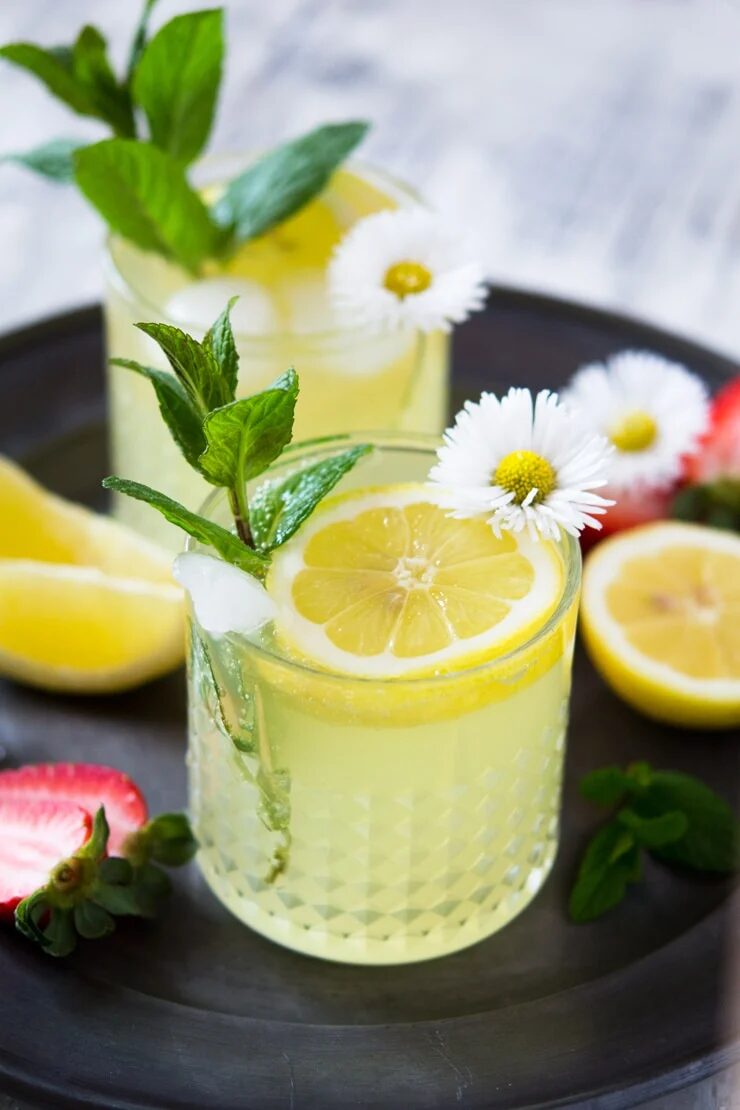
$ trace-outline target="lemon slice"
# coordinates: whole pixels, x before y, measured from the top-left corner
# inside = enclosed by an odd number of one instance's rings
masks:
[[[172,584],[171,557],[158,547],[117,522],[61,498],[47,491],[11,460],[0,456],[0,559],[23,559],[82,566],[94,566],[107,573],[124,577],[140,578]]]
[[[0,674],[47,689],[83,693],[99,693],[123,690],[171,670],[182,661],[184,650],[182,591],[172,582],[170,556],[123,526],[48,493],[11,461],[0,458]]]
[[[590,554],[584,574],[581,618],[585,642],[596,667],[619,695],[647,715],[676,725],[718,727],[740,724],[740,537],[714,529],[679,523],[660,523],[629,530],[602,543]]]
[[[304,659],[339,673],[369,677],[417,676],[460,670],[505,653],[527,640],[555,610],[563,588],[562,565],[551,545],[506,533],[499,539],[483,520],[452,520],[439,502],[439,494],[424,485],[414,484],[348,493],[325,503],[291,541],[276,552],[267,587],[277,603],[276,634]]]

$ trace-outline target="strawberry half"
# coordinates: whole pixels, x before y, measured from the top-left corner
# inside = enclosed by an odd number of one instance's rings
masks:
[[[78,805],[68,801],[55,801],[9,795],[0,797],[0,918],[12,917],[16,906],[24,899],[48,882],[53,869],[62,859],[74,855],[90,839],[92,824],[91,814]]]
[[[93,815],[102,805],[110,828],[108,851],[109,855],[121,855],[126,836],[142,827],[147,821],[148,813],[145,801],[138,788],[129,777],[119,770],[95,764],[63,763],[31,764],[19,769],[0,771],[0,800],[9,799],[44,800],[74,803]],[[59,850],[57,860],[69,853]]]
[[[711,403],[709,430],[702,439],[698,452],[685,460],[684,477],[689,484],[710,484],[721,478],[740,480],[740,375],[721,388]]]

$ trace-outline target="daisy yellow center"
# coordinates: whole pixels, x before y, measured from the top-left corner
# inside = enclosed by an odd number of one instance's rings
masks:
[[[384,287],[402,300],[407,296],[424,292],[432,283],[432,274],[429,269],[420,263],[412,261],[401,261],[391,265],[384,276]]]
[[[528,450],[518,450],[509,453],[501,459],[493,475],[494,482],[508,492],[513,493],[515,502],[521,505],[533,488],[537,491],[531,503],[541,503],[555,489],[557,482],[556,472],[550,463],[542,456]]]
[[[637,410],[624,415],[612,428],[610,434],[611,441],[619,451],[628,452],[640,452],[651,446],[655,440],[658,429],[655,421],[649,413],[641,410]]]

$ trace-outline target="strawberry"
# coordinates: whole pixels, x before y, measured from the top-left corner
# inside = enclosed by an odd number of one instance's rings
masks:
[[[599,532],[587,528],[581,536],[581,543],[584,551],[588,550],[602,538],[623,530],[656,520],[667,518],[670,514],[670,508],[674,490],[672,486],[665,488],[644,488],[634,491],[604,489],[599,491],[605,498],[616,501],[614,505],[608,508],[604,516],[598,517],[603,527]]]
[[[86,810],[71,802],[30,799],[19,796],[0,797],[0,918],[12,917],[16,906],[26,897],[48,881],[52,871],[62,858],[73,855],[89,840],[92,826],[91,816]]]
[[[732,380],[717,393],[711,404],[709,429],[703,438],[697,452],[685,460],[684,477],[691,484],[710,484],[719,479],[729,479],[740,480],[740,375]]]
[[[106,936],[114,930],[116,916],[155,916],[170,888],[168,876],[156,865],[179,866],[192,858],[197,846],[185,815],[168,813],[148,822],[146,804],[136,785],[122,772],[98,765],[62,763],[32,765],[0,773],[0,918],[14,915],[17,929],[51,955],[64,956],[75,950],[78,936],[90,939]],[[111,813],[115,828],[111,837],[106,810]]]
[[[93,814],[103,805],[110,828],[108,850],[111,855],[121,855],[127,835],[145,825],[148,815],[146,803],[138,788],[129,777],[119,770],[94,764],[49,763],[24,766],[17,770],[0,771],[0,798],[48,799],[74,802]]]

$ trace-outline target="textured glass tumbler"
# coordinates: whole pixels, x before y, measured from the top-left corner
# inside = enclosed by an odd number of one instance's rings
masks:
[[[302,439],[356,430],[392,428],[431,434],[441,433],[447,417],[450,340],[445,333],[396,332],[379,334],[360,327],[326,327],[316,285],[319,268],[290,270],[290,252],[286,249],[284,266],[262,267],[259,280],[251,272],[265,247],[257,240],[254,264],[246,251],[243,274],[238,257],[222,275],[267,283],[260,287],[283,303],[288,295],[296,300],[295,326],[279,330],[261,331],[258,311],[253,329],[235,334],[240,360],[239,397],[263,389],[291,365],[300,374],[301,394],[296,414],[295,436]],[[168,365],[156,343],[134,326],[140,321],[172,323],[200,338],[204,332],[203,322],[169,318],[169,300],[194,279],[178,267],[113,236],[106,252],[104,306],[108,355],[168,369]],[[110,364],[108,374],[112,469],[116,473],[148,484],[156,473],[160,489],[184,504],[196,504],[207,495],[208,486],[182,458],[163,421],[150,382],[127,369]],[[323,195],[325,205],[346,219],[418,201],[413,192],[376,170],[358,167],[340,172]],[[114,496],[115,516],[147,535],[174,548],[180,540],[176,529],[136,500]],[[208,167],[210,180],[226,180],[243,167],[243,161],[227,168],[220,160]],[[224,292],[208,322],[224,309],[229,293]]]
[[[424,679],[362,679],[312,667],[281,652],[279,634],[265,629],[251,640],[234,634],[213,639],[191,618],[189,778],[191,813],[200,843],[199,864],[213,891],[239,918],[260,933],[292,949],[333,960],[365,964],[403,963],[444,955],[481,940],[504,926],[530,902],[547,878],[557,850],[561,783],[580,569],[579,545],[569,538],[556,547],[563,564],[563,589],[556,610],[528,641],[511,653],[478,666]],[[376,439],[374,454],[343,480],[342,490],[424,480],[434,457],[432,440],[391,435]],[[332,453],[348,439],[290,448],[273,472],[278,477]],[[223,524],[229,520],[223,502],[215,495],[203,510]]]

